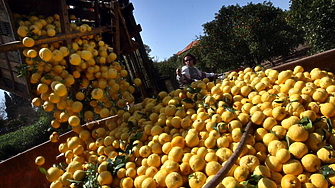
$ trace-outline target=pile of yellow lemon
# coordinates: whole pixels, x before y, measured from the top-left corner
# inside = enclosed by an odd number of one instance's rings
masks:
[[[132,104],[134,100],[135,87],[141,84],[141,80],[135,78],[133,86],[127,80],[128,72],[122,64],[116,61],[117,56],[107,44],[102,39],[101,35],[88,35],[78,38],[72,39],[71,44],[65,44],[64,40],[46,44],[36,45],[35,40],[45,37],[57,37],[61,32],[60,16],[57,14],[48,17],[40,16],[27,16],[15,14],[19,25],[17,32],[22,39],[22,43],[26,48],[22,51],[25,58],[23,64],[29,71],[28,77],[30,81],[33,95],[32,104],[35,106],[41,106],[45,111],[54,113],[54,119],[51,123],[52,128],[59,128],[63,124],[70,125],[75,132],[81,131],[82,127],[79,125],[86,121],[90,121],[115,115],[118,109],[126,108],[128,104]],[[87,23],[77,26],[75,22],[71,22],[70,29],[74,31],[84,32],[93,30]],[[54,142],[58,141],[58,134],[55,133],[50,136],[50,140]],[[69,18],[75,19],[74,15]]]
[[[171,188],[183,187],[200,188],[213,178],[235,151],[241,140],[246,124],[251,120],[256,126],[253,132],[247,136],[246,145],[228,173],[216,187],[223,188],[249,187],[253,185],[259,188],[292,188],[309,187],[326,188],[335,185],[335,162],[334,153],[335,139],[333,126],[335,114],[335,86],[333,73],[315,68],[308,73],[302,66],[296,66],[293,70],[279,71],[271,69],[264,70],[260,67],[250,68],[237,72],[232,72],[224,79],[211,82],[207,79],[191,83],[190,87],[175,90],[169,93],[161,91],[156,98],[146,98],[140,103],[133,105],[128,109],[117,109],[115,117],[99,125],[90,124],[82,128],[76,136],[68,138],[66,142],[59,144],[59,152],[64,155],[66,166],[49,167],[46,171],[46,177],[51,183],[50,188],[71,187],[80,187],[88,185],[105,188],[113,187],[132,188],[166,187]],[[38,157],[36,164],[43,165],[44,157]]]

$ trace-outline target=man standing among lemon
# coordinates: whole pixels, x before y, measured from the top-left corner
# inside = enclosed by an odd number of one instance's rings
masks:
[[[219,76],[215,73],[209,73],[203,72],[198,69],[195,67],[196,61],[196,60],[195,56],[189,53],[185,55],[182,60],[183,66],[181,69],[177,69],[176,72],[177,76],[176,77],[181,87],[182,87],[191,83],[195,81],[210,77],[215,77]]]

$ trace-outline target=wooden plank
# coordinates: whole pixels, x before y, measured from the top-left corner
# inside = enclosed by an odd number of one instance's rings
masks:
[[[119,15],[117,10],[120,8],[118,3],[117,2],[113,2],[114,12],[113,10],[114,14],[112,16],[112,24],[115,29],[115,34],[113,36],[113,41],[114,45],[113,50],[114,48],[114,54],[115,52],[118,56],[121,52],[121,50],[120,45],[121,47],[120,40],[120,30]]]
[[[65,0],[60,0],[60,6],[59,4],[60,14],[60,20],[61,24],[62,32],[66,34],[70,33],[70,26],[69,15],[67,9],[67,5]]]
[[[8,69],[8,70],[10,69],[14,71],[15,72],[17,72],[15,67],[18,66],[22,65],[21,64],[20,62],[8,61],[9,62],[5,64],[7,65],[5,65],[1,63],[0,68],[3,69]],[[4,62],[5,61],[0,61],[0,62]]]
[[[48,16],[46,15],[50,16],[59,12],[58,7],[59,0],[34,0],[27,2],[28,1],[18,0],[5,0],[6,4],[10,7],[11,12],[16,13],[28,15],[32,13],[33,12],[37,14],[36,16],[41,15]]]
[[[103,27],[92,29],[92,31],[84,32],[75,31],[68,34],[60,34],[54,37],[43,38],[35,41],[35,45],[38,45],[50,43],[59,41],[63,41],[74,38],[90,35],[94,35],[100,33],[109,32],[113,31],[112,30],[110,26],[103,26]],[[21,41],[14,41],[12,42],[0,45],[0,53],[12,50],[17,50],[26,48],[22,43]]]
[[[295,66],[300,65],[304,67],[305,71],[310,71],[314,68],[318,68],[329,71],[335,73],[335,49],[333,49],[321,53],[310,56],[294,61],[277,66],[276,66],[271,69],[275,69],[279,71],[288,70],[288,69],[293,70]]]
[[[120,36],[120,45],[122,45],[121,48],[123,50],[120,52],[126,54],[134,51],[139,47],[135,44],[137,43],[133,41],[132,38],[129,33],[128,30],[127,24],[122,13],[120,9],[118,9],[116,10],[119,15],[120,20],[119,18]]]
[[[94,3],[89,1],[85,2],[84,1],[72,0],[66,0],[67,5],[78,6],[76,7],[85,8],[92,8]]]
[[[99,6],[100,6],[99,4],[99,0],[95,0],[94,5],[95,20],[94,18],[95,22],[95,27],[97,27],[101,26],[101,19],[103,19],[98,17],[100,17],[100,13]]]
[[[17,77],[17,72],[11,72],[10,70],[6,69],[1,69],[0,72],[1,72],[1,76],[4,78],[6,78],[18,83],[20,83],[26,85],[27,82],[26,82],[25,78],[21,77]],[[14,75],[13,78],[10,76]]]
[[[80,19],[95,20],[95,13],[91,11],[83,10],[72,9],[68,10],[69,14],[72,15],[72,14],[77,16],[76,17]]]

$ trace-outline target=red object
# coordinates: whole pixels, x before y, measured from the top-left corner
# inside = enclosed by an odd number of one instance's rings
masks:
[[[40,172],[39,167],[35,163],[35,158],[42,155],[45,159],[45,163],[41,167],[45,168],[46,170],[54,164],[58,164],[65,161],[61,158],[55,159],[60,153],[58,149],[59,144],[65,142],[67,138],[77,135],[72,131],[71,131],[60,136],[59,142],[55,143],[48,141],[23,152],[6,160],[0,162],[0,187],[3,188],[19,187],[22,188],[50,188],[50,182],[46,179],[45,175]]]
[[[178,54],[178,56],[185,52],[189,50],[198,44],[199,40],[195,40],[197,41],[193,41],[189,44],[182,50],[176,53],[177,56]]]

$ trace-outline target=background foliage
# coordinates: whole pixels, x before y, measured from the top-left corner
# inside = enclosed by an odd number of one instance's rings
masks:
[[[198,59],[197,67],[201,70],[207,72],[215,72],[219,73],[243,67],[253,67],[260,64],[265,61],[272,61],[279,57],[285,57],[289,54],[300,44],[304,44],[302,31],[296,28],[294,24],[287,23],[288,13],[279,8],[274,7],[272,2],[266,2],[255,4],[250,3],[244,6],[235,5],[223,6],[215,16],[214,20],[204,24],[204,35],[198,37],[200,42],[188,52],[193,53]],[[184,53],[179,57],[172,57],[167,60],[157,63],[158,70],[163,75],[168,75],[166,72],[181,66],[180,60]]]
[[[271,61],[280,56],[286,56],[296,47],[303,42],[302,38],[294,27],[289,25],[285,19],[287,13],[280,9],[275,7],[269,2],[255,4],[249,3],[248,5],[240,7],[239,5],[223,6],[216,15],[214,20],[204,24],[204,36],[200,36],[200,45],[198,50],[201,56],[202,68],[206,68],[206,66],[215,67],[214,70],[219,69],[227,71],[228,70],[246,66],[253,67],[265,61]]]
[[[310,46],[310,54],[314,54],[335,48],[335,11],[335,0],[291,0],[291,4],[289,12],[287,19],[288,23],[294,27],[302,33],[304,37],[305,42]]]

